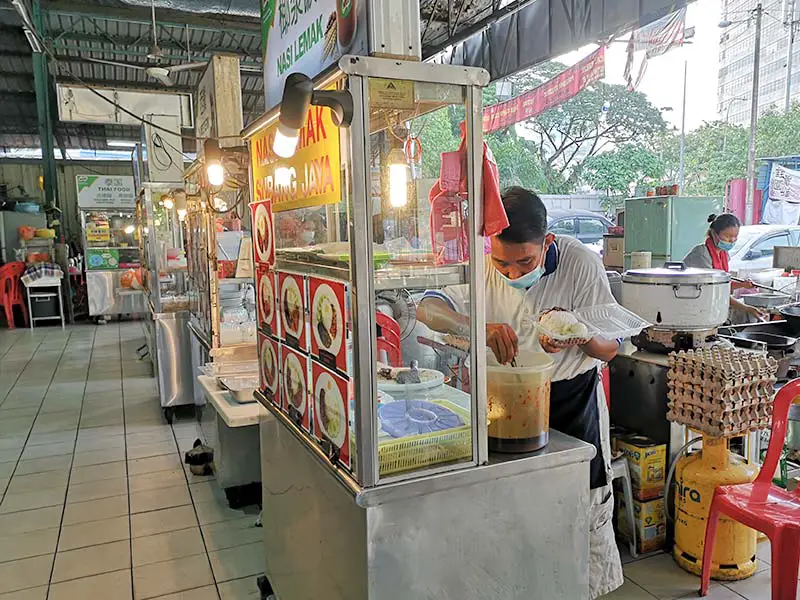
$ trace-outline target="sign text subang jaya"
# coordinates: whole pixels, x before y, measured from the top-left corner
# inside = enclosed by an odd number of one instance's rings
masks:
[[[254,136],[251,142],[251,156],[256,201],[271,200],[273,212],[340,202],[339,135],[338,129],[332,122],[329,109],[312,106],[308,112],[305,125],[298,134],[298,145],[294,156],[289,159],[280,159],[272,150],[277,123]],[[275,177],[279,169],[286,169],[280,176]]]

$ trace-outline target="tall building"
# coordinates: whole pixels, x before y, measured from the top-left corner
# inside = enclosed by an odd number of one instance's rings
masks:
[[[718,110],[719,118],[732,124],[748,126],[750,119],[750,113],[755,37],[755,17],[750,18],[759,0],[722,0],[722,20],[731,22],[729,26],[721,30],[719,51]],[[784,15],[793,0],[761,0],[763,8],[759,78],[759,116],[770,109],[783,111],[787,70],[788,27],[784,23]],[[800,27],[795,23],[795,40],[793,52],[791,96],[793,102],[800,102]],[[800,0],[795,1],[795,22],[800,14]]]

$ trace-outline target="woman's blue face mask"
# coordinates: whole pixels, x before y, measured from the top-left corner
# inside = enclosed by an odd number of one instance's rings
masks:
[[[735,247],[735,242],[727,242],[720,239],[718,239],[716,243],[716,246],[721,250],[728,252],[733,249],[734,245]]]

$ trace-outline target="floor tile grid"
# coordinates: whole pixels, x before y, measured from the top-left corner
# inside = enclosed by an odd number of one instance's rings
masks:
[[[147,377],[149,373],[148,364],[139,360],[135,351],[141,338],[129,330],[124,333],[120,330],[120,346],[122,378],[123,420],[125,430],[127,450],[127,435],[126,388],[135,387],[135,393],[140,394],[147,391],[148,386],[150,392],[157,396],[157,391],[152,388],[152,378],[146,384],[140,380],[142,376]],[[197,527],[203,546],[203,554],[213,577],[213,587],[204,585],[203,589],[208,598],[220,599],[219,587],[214,574],[209,551],[192,498],[191,506],[195,519],[193,526]],[[136,592],[133,561],[133,523],[130,521],[131,532],[130,541],[131,545],[132,567],[131,575],[134,592]],[[174,427],[170,427],[172,438],[177,453],[178,441]],[[186,486],[189,488],[190,482],[185,470],[181,469]],[[132,522],[132,512],[129,505],[129,518]],[[127,472],[128,458],[126,449],[126,474]],[[159,410],[155,418],[160,419],[161,415]],[[129,487],[130,487],[130,475],[127,475]],[[149,406],[153,406],[151,397]],[[157,405],[160,409],[160,400]]]
[[[59,547],[61,543],[61,537],[64,530],[64,517],[66,513],[66,505],[69,500],[71,481],[83,415],[84,400],[91,374],[92,366],[95,356],[95,347],[98,337],[98,329],[95,328],[91,336],[91,341],[84,346],[83,342],[89,342],[81,338],[75,353],[71,354],[70,367],[67,377],[70,383],[75,385],[71,386],[73,393],[80,393],[80,403],[78,409],[78,414],[75,439],[74,439],[67,479],[67,486],[65,492],[64,509],[62,513],[57,540],[48,582],[48,587],[45,598],[50,598],[53,578],[56,572],[56,566],[59,556]],[[64,400],[72,396],[59,395],[53,401],[54,405],[63,404]],[[82,390],[79,388],[82,382]],[[47,401],[47,396],[43,403]]]
[[[35,414],[28,428],[27,433],[23,434],[24,440],[21,445],[19,454],[13,467],[8,478],[10,483],[24,454],[24,450],[31,436],[44,404],[47,394],[54,379],[61,360],[64,356],[68,347],[71,332],[66,335],[52,372],[49,377],[41,372],[39,364],[33,364],[39,350],[44,344],[45,338],[40,338],[27,358],[24,366],[15,378],[11,387],[0,402],[0,410],[2,409],[12,390],[23,381],[24,377],[29,369],[36,372],[35,380],[48,379],[48,384],[38,403]],[[0,504],[1,506],[10,486],[0,490]],[[9,353],[13,347],[19,344],[11,344],[8,351]],[[7,364],[5,359],[2,363]],[[28,399],[30,404],[30,395]]]

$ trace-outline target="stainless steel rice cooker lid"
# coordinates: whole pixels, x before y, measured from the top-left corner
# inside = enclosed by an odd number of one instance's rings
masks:
[[[719,270],[687,267],[681,262],[666,262],[664,267],[628,270],[623,274],[622,279],[624,283],[668,285],[724,284],[730,282],[730,274]]]

